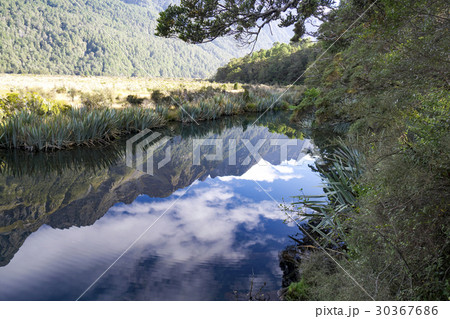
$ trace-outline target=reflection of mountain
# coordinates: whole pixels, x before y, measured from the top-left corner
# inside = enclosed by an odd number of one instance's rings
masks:
[[[67,152],[44,156],[40,167],[30,166],[30,159],[13,158],[17,166],[13,169],[6,170],[1,177],[0,192],[0,266],[7,265],[28,236],[46,223],[54,228],[65,228],[91,225],[100,218],[117,202],[131,203],[140,193],[155,197],[167,197],[178,189],[187,187],[197,180],[203,180],[207,177],[242,175],[255,165],[254,159],[247,165],[239,165],[249,154],[241,139],[247,139],[255,146],[260,139],[287,137],[271,133],[264,127],[253,126],[243,129],[241,121],[231,123],[227,122],[215,122],[213,129],[205,130],[205,125],[200,129],[204,130],[199,137],[198,132],[185,133],[190,127],[175,127],[175,136],[170,140],[171,152],[171,161],[151,176],[127,167],[123,158],[124,150],[123,141],[109,147],[95,150]],[[222,138],[224,148],[224,161],[201,161],[200,165],[192,165],[192,152],[193,138]],[[258,150],[262,157],[271,164],[280,164],[280,146],[270,146],[268,141]],[[232,138],[236,140],[237,165],[229,165],[229,142]],[[300,142],[298,147],[289,147],[288,158],[299,158],[301,147]],[[155,156],[157,163],[165,149],[161,149]],[[25,172],[19,170],[21,160],[24,164]],[[35,163],[40,163],[39,159],[34,156],[31,160]]]

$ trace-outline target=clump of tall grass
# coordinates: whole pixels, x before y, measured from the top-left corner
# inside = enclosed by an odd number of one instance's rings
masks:
[[[316,169],[319,173],[324,181],[323,187],[324,195],[302,195],[293,197],[299,201],[293,203],[295,209],[283,208],[294,213],[298,221],[306,221],[308,226],[323,239],[324,246],[330,245],[336,248],[342,247],[346,242],[347,231],[344,223],[353,217],[356,212],[356,203],[358,192],[357,183],[363,171],[361,166],[362,158],[361,153],[357,150],[347,146],[341,141],[337,149],[321,163],[316,163]]]
[[[65,112],[46,116],[42,116],[29,110],[16,111],[9,116],[4,118],[0,123],[0,147],[7,148],[21,148],[32,151],[67,148],[76,145],[90,145],[107,141],[115,138],[122,134],[139,131],[145,128],[159,127],[165,123],[165,119],[153,110],[131,107],[124,109],[90,109],[86,108],[70,109]]]
[[[207,87],[196,94],[191,93],[183,99],[183,95],[177,95],[170,105],[166,103],[168,98],[161,98],[162,104],[157,104],[154,108],[133,106],[119,109],[110,108],[112,101],[112,93],[106,90],[81,95],[82,107],[75,109],[70,106],[44,99],[36,94],[30,94],[23,96],[16,94],[9,94],[4,98],[0,98],[0,148],[21,148],[33,151],[65,148],[76,145],[97,143],[115,138],[122,134],[160,126],[170,120],[185,122],[215,120],[223,116],[242,114],[246,112],[263,112],[269,109],[275,108],[282,102],[278,94],[260,89],[255,90],[251,89],[236,93],[228,93]]]
[[[181,114],[181,122],[191,122],[194,118],[196,121],[207,120],[214,120],[222,116],[235,115],[243,113],[245,104],[236,97],[222,94],[196,102],[186,103],[183,104],[183,108]]]
[[[223,116],[236,115],[248,112],[264,112],[270,109],[278,109],[283,102],[283,100],[279,98],[279,94],[276,94],[260,90],[256,91],[250,90],[246,90],[242,93],[232,94],[221,93],[204,99],[191,101],[193,102],[186,101],[182,104],[181,121],[184,122],[188,122],[206,120],[213,120]]]

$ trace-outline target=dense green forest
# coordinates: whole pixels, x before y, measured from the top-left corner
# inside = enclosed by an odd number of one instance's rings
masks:
[[[316,56],[318,51],[308,39],[300,44],[296,43],[293,44],[275,43],[271,49],[262,49],[258,51],[240,58],[234,58],[225,66],[218,69],[216,74],[214,80],[220,82],[262,83],[267,84],[290,84],[299,79],[296,84],[303,84],[303,77],[299,78],[306,69],[307,65],[313,61]]]
[[[167,0],[150,1],[142,0],[92,0],[88,1],[70,0],[6,0],[0,2],[0,73],[70,74],[79,75],[114,75],[137,76],[190,77],[203,77],[211,75],[216,69],[230,59],[248,52],[249,48],[239,48],[229,39],[221,39],[212,43],[201,45],[190,45],[176,39],[165,39],[154,36],[155,23],[159,12],[173,1]],[[266,47],[272,44],[272,38],[279,41],[285,41],[289,39],[286,32],[274,29],[274,35],[264,32],[260,45]]]
[[[450,296],[450,246],[449,203],[450,144],[449,43],[449,8],[447,1],[401,1],[379,0],[348,33],[342,34],[369,5],[369,1],[344,1],[321,27],[318,45],[322,51],[328,50],[307,73],[305,81],[307,88],[292,120],[303,122],[308,113],[313,115],[313,126],[319,130],[326,128],[343,135],[344,140],[336,143],[342,150],[351,150],[340,155],[323,154],[333,169],[323,171],[333,182],[337,178],[344,187],[339,189],[329,188],[331,205],[324,205],[335,212],[334,230],[342,232],[335,238],[346,242],[345,251],[351,263],[348,269],[375,299],[392,299],[447,300]],[[319,285],[317,290],[310,289],[310,299],[333,298],[344,299],[367,298],[361,290],[349,280],[348,276],[335,269],[336,276],[324,278],[329,269],[321,265],[321,257],[316,255],[303,264],[306,285]],[[352,199],[347,200],[330,193],[335,190]]]
[[[450,43],[449,2],[442,0],[429,1],[383,0],[348,0],[342,1],[277,2],[245,7],[245,14],[235,15],[232,10],[225,12],[208,0],[204,15],[222,14],[218,19],[205,23],[217,27],[222,19],[236,26],[241,34],[251,34],[249,27],[257,21],[241,17],[260,17],[264,20],[278,19],[285,3],[294,13],[281,20],[287,25],[295,23],[297,40],[304,34],[303,17],[320,15],[323,21],[317,33],[318,43],[311,49],[318,58],[310,63],[304,78],[305,91],[293,110],[292,120],[312,129],[315,141],[322,149],[322,161],[316,165],[326,184],[324,190],[328,197],[326,202],[304,195],[298,197],[299,202],[286,211],[302,218],[309,213],[304,204],[314,213],[307,228],[314,236],[301,239],[292,262],[300,274],[287,290],[286,300],[346,300],[365,299],[388,300],[448,300],[450,296],[450,223],[449,214],[450,136],[449,47]],[[300,55],[302,60],[308,60],[296,46],[277,45],[273,50],[261,51],[233,62],[218,71],[217,79],[273,83],[283,76],[290,77],[288,61]],[[166,34],[179,34],[194,42],[215,36],[218,32],[196,34],[195,27],[203,22],[200,18],[186,27],[180,24],[171,27],[167,18],[159,21]],[[168,16],[178,21],[192,14],[201,4],[167,12]],[[324,133],[340,138],[331,140],[320,138]],[[233,9],[234,2],[227,1]],[[336,260],[346,271],[336,265]],[[283,70],[279,76],[275,70]]]

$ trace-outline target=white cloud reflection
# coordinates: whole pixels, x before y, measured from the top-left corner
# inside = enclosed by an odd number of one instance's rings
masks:
[[[309,155],[305,155],[305,156],[298,160],[291,159],[283,162],[279,165],[271,165],[268,161],[262,160],[260,161],[241,176],[230,176],[218,177],[219,180],[227,182],[234,180],[252,180],[260,182],[267,182],[271,183],[278,180],[288,181],[292,179],[299,179],[305,176],[300,172],[305,168],[304,164],[307,162],[312,162],[316,159]]]
[[[131,282],[142,284],[140,295],[132,295],[137,299],[176,299],[183,295],[193,299],[207,299],[213,292],[200,289],[195,291],[182,291],[181,285],[186,289],[196,290],[186,282],[196,286],[203,285],[212,287],[213,274],[209,272],[213,269],[204,265],[217,263],[222,260],[224,264],[234,264],[243,259],[248,258],[248,251],[252,245],[265,245],[268,240],[277,241],[274,236],[262,232],[262,219],[282,220],[286,217],[271,200],[256,202],[235,193],[231,187],[224,187],[223,183],[217,183],[204,187],[195,187],[177,201],[173,206],[141,239],[133,248],[97,285],[108,285],[110,291],[106,293],[121,299]],[[81,292],[102,272],[150,225],[171,205],[173,200],[181,195],[180,190],[167,199],[148,202],[144,198],[140,198],[130,205],[119,205],[112,207],[106,215],[91,226],[79,228],[75,227],[65,230],[56,230],[45,226],[29,237],[8,266],[0,268],[0,299],[13,299],[27,296],[31,299],[52,299],[48,294],[59,296],[69,293]],[[249,231],[261,229],[251,240],[241,242],[236,240],[237,230],[243,228]],[[167,285],[165,292],[151,290],[152,286],[163,279],[178,283],[174,286]],[[150,269],[142,270],[140,262],[154,255],[154,263]],[[268,267],[280,275],[276,259]],[[145,285],[139,275],[143,271],[146,272]],[[200,268],[204,272],[193,276]],[[44,292],[42,287],[51,287]]]

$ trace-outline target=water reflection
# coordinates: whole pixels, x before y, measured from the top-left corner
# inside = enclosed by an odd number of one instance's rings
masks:
[[[47,155],[40,165],[27,160],[8,162],[8,157],[3,156],[0,197],[0,283],[0,300],[72,300],[77,298],[143,231],[165,213],[141,239],[83,298],[98,300],[209,300],[234,299],[233,291],[246,292],[250,275],[255,273],[255,285],[267,282],[266,290],[274,299],[281,284],[281,271],[278,264],[278,253],[288,242],[288,235],[295,234],[296,229],[283,224],[284,217],[277,206],[253,180],[257,181],[279,201],[298,189],[318,185],[318,177],[306,166],[313,160],[301,152],[302,146],[307,146],[309,141],[305,140],[288,152],[289,161],[280,164],[279,148],[267,145],[261,148],[262,161],[258,165],[253,161],[248,165],[229,166],[227,162],[203,162],[198,166],[192,166],[191,149],[193,138],[249,139],[253,145],[260,139],[270,137],[287,138],[283,135],[272,133],[265,126],[248,126],[248,119],[229,119],[209,127],[202,125],[199,131],[190,126],[167,127],[165,134],[172,135],[172,162],[151,176],[139,172],[125,166],[123,156],[123,142],[85,154],[79,151]],[[237,149],[239,159],[247,156],[244,148]],[[278,118],[268,118],[268,122],[277,124]],[[58,160],[49,160],[54,155]]]

